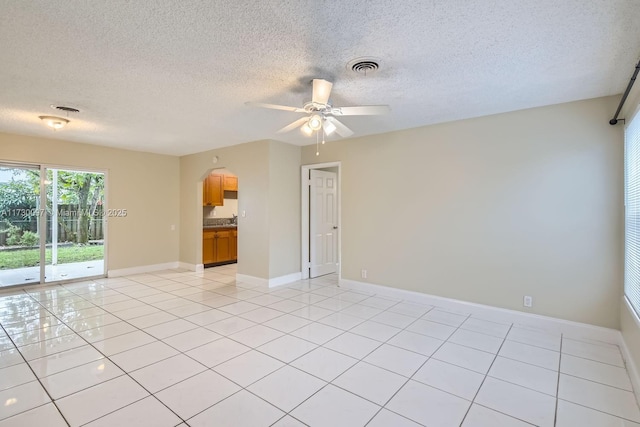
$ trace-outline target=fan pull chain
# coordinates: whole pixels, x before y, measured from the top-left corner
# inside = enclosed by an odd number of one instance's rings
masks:
[[[325,142],[325,136],[324,125],[322,128],[322,143],[324,146]]]
[[[319,134],[320,133],[316,132],[316,156],[319,156]]]

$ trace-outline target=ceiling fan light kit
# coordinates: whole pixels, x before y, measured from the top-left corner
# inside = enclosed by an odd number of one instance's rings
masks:
[[[312,100],[304,104],[302,108],[272,104],[247,102],[246,105],[256,107],[280,110],[307,114],[307,116],[298,119],[277,131],[277,133],[285,133],[299,127],[302,133],[310,138],[316,132],[317,146],[319,142],[319,132],[322,131],[322,143],[325,144],[325,136],[335,133],[342,137],[348,137],[355,133],[335,117],[338,116],[361,115],[379,115],[388,113],[391,108],[387,105],[355,106],[349,107],[334,107],[329,102],[333,83],[323,79],[312,79]]]
[[[308,123],[308,122],[302,125],[300,129],[303,134],[310,137],[313,133],[313,128],[312,130]]]
[[[308,126],[311,130],[316,131],[320,130],[322,126],[323,121],[322,117],[318,114],[314,114],[309,118],[308,125]]]
[[[337,128],[336,127],[333,123],[329,121],[325,121],[323,124],[323,126],[324,134],[329,136],[330,135],[335,132]]]

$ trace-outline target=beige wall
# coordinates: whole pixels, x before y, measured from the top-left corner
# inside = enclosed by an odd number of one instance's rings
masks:
[[[300,203],[299,177],[300,159],[300,148],[280,142],[265,140],[238,145],[186,156],[180,158],[181,216],[180,261],[190,264],[202,264],[202,179],[212,168],[225,168],[237,176],[239,184],[238,199],[238,273],[265,279],[273,278],[300,271],[299,256],[300,235],[299,216]],[[214,164],[212,160],[215,155],[219,161]],[[246,217],[242,217],[242,211],[246,211]]]
[[[238,214],[238,198],[229,198],[225,197],[222,206],[217,206],[215,207],[211,206],[203,207],[203,217],[211,219],[232,218],[233,216]]]
[[[300,272],[301,242],[300,232],[301,228],[301,148],[293,145],[272,141],[270,148],[269,236],[269,252],[270,278],[282,276],[296,272]]]
[[[107,207],[127,209],[127,218],[108,218],[108,269],[113,270],[171,262],[178,260],[179,218],[179,161],[177,157],[123,150],[57,140],[0,133],[0,160],[5,160],[74,168],[89,168],[106,170],[108,174],[107,183]],[[171,225],[175,225],[175,231],[171,231]]]
[[[620,97],[609,97],[448,123],[381,135],[329,142],[321,148],[319,157],[315,157],[315,146],[303,147],[302,164],[342,161],[342,278],[362,281],[359,270],[367,268],[369,282],[522,311],[523,295],[532,295],[534,304],[530,312],[615,328],[619,326],[619,304],[622,286],[623,180],[622,128],[607,124]],[[398,207],[390,215],[388,206]]]
[[[180,261],[193,265],[202,263],[202,180],[211,170],[224,168],[238,176],[239,187],[238,212],[246,211],[246,217],[238,217],[238,273],[258,277],[267,278],[269,269],[268,220],[269,158],[269,141],[257,141],[249,143],[218,149],[186,156],[180,157],[180,206],[181,214]],[[213,163],[214,156],[218,159],[217,163]]]

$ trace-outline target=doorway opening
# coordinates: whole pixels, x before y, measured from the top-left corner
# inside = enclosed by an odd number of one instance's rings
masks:
[[[202,265],[206,268],[238,263],[238,197],[239,193],[238,182],[238,176],[225,168],[211,170],[203,180],[202,185]]]
[[[337,274],[341,277],[341,166],[340,162],[326,163],[302,166],[301,186],[302,190],[301,220],[302,228],[301,233],[302,237],[301,270],[303,279],[313,278],[330,274]]]
[[[57,282],[93,277],[105,277],[105,244],[106,240],[105,173],[96,171],[56,168],[43,165],[0,163],[0,287]]]

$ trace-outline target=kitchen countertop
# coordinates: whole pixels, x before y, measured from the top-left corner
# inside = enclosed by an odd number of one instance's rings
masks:
[[[219,225],[203,226],[204,231],[205,230],[216,229],[229,228],[233,228],[233,229],[237,228],[237,225],[233,224],[230,224],[226,225]]]

